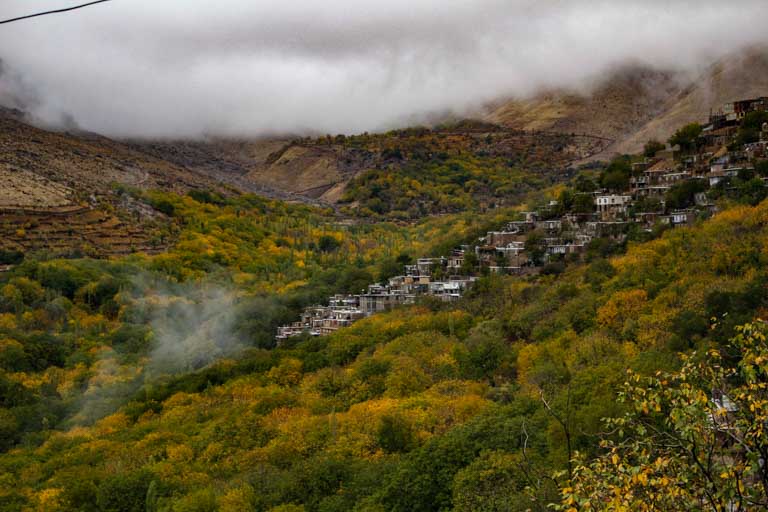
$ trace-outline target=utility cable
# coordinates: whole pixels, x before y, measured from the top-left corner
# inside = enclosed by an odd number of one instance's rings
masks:
[[[0,25],[14,22],[37,17],[42,16],[53,14],[62,13],[79,9],[101,3],[107,2],[112,0],[99,0],[71,7],[54,10],[27,15],[5,20],[0,21]]]

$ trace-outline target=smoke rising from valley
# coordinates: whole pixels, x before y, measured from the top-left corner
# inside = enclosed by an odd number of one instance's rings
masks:
[[[530,0],[438,1],[297,1],[277,2],[233,0],[222,2],[195,0],[117,0],[84,10],[5,25],[0,31],[0,55],[11,72],[0,77],[0,102],[32,97],[37,100],[25,106],[43,123],[52,124],[71,114],[81,128],[114,136],[150,137],[253,136],[277,133],[354,133],[414,124],[439,114],[465,114],[492,100],[511,95],[524,96],[546,87],[587,87],[608,70],[628,61],[695,73],[722,56],[749,45],[768,42],[765,27],[768,5],[764,0],[718,1],[707,0],[545,1]],[[5,18],[62,5],[48,0],[37,2],[3,2],[0,13]]]

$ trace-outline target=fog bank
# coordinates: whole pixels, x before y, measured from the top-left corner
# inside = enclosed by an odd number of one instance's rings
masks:
[[[116,0],[81,10],[0,26],[0,57],[5,61],[0,79],[0,103],[27,109],[46,124],[73,118],[81,128],[114,136],[163,137],[195,137],[207,134],[252,136],[278,132],[355,133],[417,123],[434,113],[464,114],[491,100],[510,95],[525,96],[543,87],[582,87],[611,67],[629,60],[664,69],[699,70],[724,55],[750,44],[767,42],[768,3],[763,0],[720,1],[702,0],[599,0],[587,1],[485,0],[295,1]],[[43,0],[35,2],[1,2],[1,19],[75,3]]]

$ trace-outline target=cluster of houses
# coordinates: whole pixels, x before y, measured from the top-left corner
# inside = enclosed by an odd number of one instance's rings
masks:
[[[336,295],[331,298],[327,306],[312,306],[304,310],[299,321],[278,328],[277,338],[278,344],[286,339],[305,334],[313,336],[323,336],[328,335],[361,319],[376,313],[386,311],[401,305],[414,304],[418,296],[430,296],[446,302],[457,301],[477,278],[472,276],[450,275],[439,277],[448,266],[448,258],[424,258],[417,260],[416,264],[405,266],[403,275],[390,278],[386,284],[372,284],[361,294]],[[460,267],[453,267],[452,270],[460,271]]]
[[[444,301],[457,301],[481,273],[520,274],[537,272],[545,263],[584,253],[592,240],[599,239],[623,240],[632,225],[648,230],[659,224],[671,227],[691,225],[699,216],[714,213],[715,207],[704,192],[695,194],[695,204],[683,210],[668,209],[664,202],[667,192],[676,184],[691,180],[705,180],[710,188],[724,183],[745,170],[753,169],[754,160],[768,158],[768,123],[763,126],[759,141],[736,148],[730,147],[745,115],[754,111],[768,111],[768,97],[729,103],[722,111],[711,115],[708,124],[703,128],[696,151],[684,153],[675,148],[659,151],[655,156],[633,164],[629,188],[621,193],[608,193],[604,190],[579,193],[590,197],[580,203],[592,206],[580,212],[566,211],[555,200],[537,211],[522,212],[519,219],[509,222],[501,230],[489,232],[473,246],[467,245],[455,249],[446,257],[420,259],[413,265],[406,265],[403,275],[391,278],[388,283],[370,285],[365,292],[353,295],[338,295],[331,298],[327,306],[315,306],[305,309],[299,321],[278,329],[277,342],[304,334],[315,336],[328,335],[365,317],[400,305],[413,304],[418,296],[432,296]],[[643,211],[643,205],[656,204],[652,211]]]
[[[677,147],[659,151],[654,157],[633,163],[628,189],[618,193],[608,193],[605,189],[578,193],[589,197],[579,202],[591,207],[578,213],[566,211],[555,201],[537,211],[521,213],[521,220],[511,222],[501,231],[489,232],[474,249],[482,265],[487,266],[491,272],[520,273],[551,260],[584,252],[591,241],[597,238],[608,238],[621,241],[633,225],[650,232],[657,225],[675,227],[693,224],[699,216],[712,214],[717,208],[705,192],[695,193],[691,206],[683,209],[672,209],[666,203],[667,194],[675,185],[689,181],[700,180],[706,183],[696,190],[719,186],[729,188],[730,181],[744,172],[754,171],[754,161],[768,158],[768,122],[762,126],[759,141],[749,143],[737,148],[732,146],[741,124],[749,112],[768,112],[768,96],[726,104],[721,112],[710,115],[709,123],[703,127],[694,151],[683,152]],[[536,246],[542,255],[534,259],[527,249],[534,245],[526,242],[534,231],[539,234]]]

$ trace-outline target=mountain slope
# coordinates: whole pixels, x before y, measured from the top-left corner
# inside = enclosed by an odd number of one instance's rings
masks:
[[[628,154],[638,152],[649,139],[666,141],[676,129],[687,123],[705,121],[710,111],[720,109],[724,103],[746,98],[768,95],[768,47],[754,47],[722,59],[693,79],[682,74],[658,70],[637,65],[620,68],[605,77],[590,91],[562,90],[549,91],[527,99],[515,99],[491,105],[481,117],[517,129],[589,134],[610,139],[614,142],[599,157],[606,158],[615,153]]]
[[[32,174],[41,187],[53,187],[72,200],[92,195],[101,196],[110,194],[114,184],[118,184],[140,188],[182,192],[192,189],[205,188],[217,188],[215,181],[159,158],[135,151],[121,143],[95,134],[74,134],[53,132],[34,127],[20,120],[17,115],[4,110],[0,115],[0,172],[7,177],[17,175],[21,178]],[[29,200],[24,195],[20,195],[18,201]],[[34,184],[29,184],[31,190],[38,187]]]
[[[54,133],[26,124],[22,113],[5,109],[0,111],[0,243],[0,250],[27,252],[37,250],[44,250],[57,254],[115,255],[139,251],[153,252],[162,248],[162,244],[151,240],[162,240],[163,236],[156,232],[156,218],[163,218],[158,212],[120,192],[120,186],[148,190],[161,190],[185,193],[194,189],[224,190],[217,182],[197,173],[131,149],[121,143],[93,134]]]
[[[532,98],[521,100],[513,100],[491,107],[485,117],[490,121],[521,130],[537,130],[570,133],[582,133],[614,140],[621,140],[663,111],[668,98],[680,91],[679,77],[672,72],[658,71],[638,64],[617,69],[603,80],[594,90],[588,93],[574,90],[558,90],[546,91]]]
[[[424,162],[443,154],[475,153],[550,172],[566,166],[571,162],[604,149],[606,141],[589,137],[579,137],[525,134],[517,130],[486,123],[466,121],[433,128],[410,128],[382,134],[366,134],[347,136],[266,140],[140,141],[132,142],[131,147],[226,182],[237,180],[240,189],[247,185],[269,191],[281,198],[332,204],[340,202],[351,180],[369,171],[380,170],[391,172],[413,163]]]
[[[755,48],[738,55],[724,59],[714,65],[680,94],[670,99],[669,105],[660,115],[646,124],[639,130],[611,149],[620,153],[630,153],[638,151],[647,140],[654,139],[665,141],[676,129],[688,123],[705,121],[711,110],[718,111],[725,103],[740,99],[764,96],[768,95],[768,48]]]

